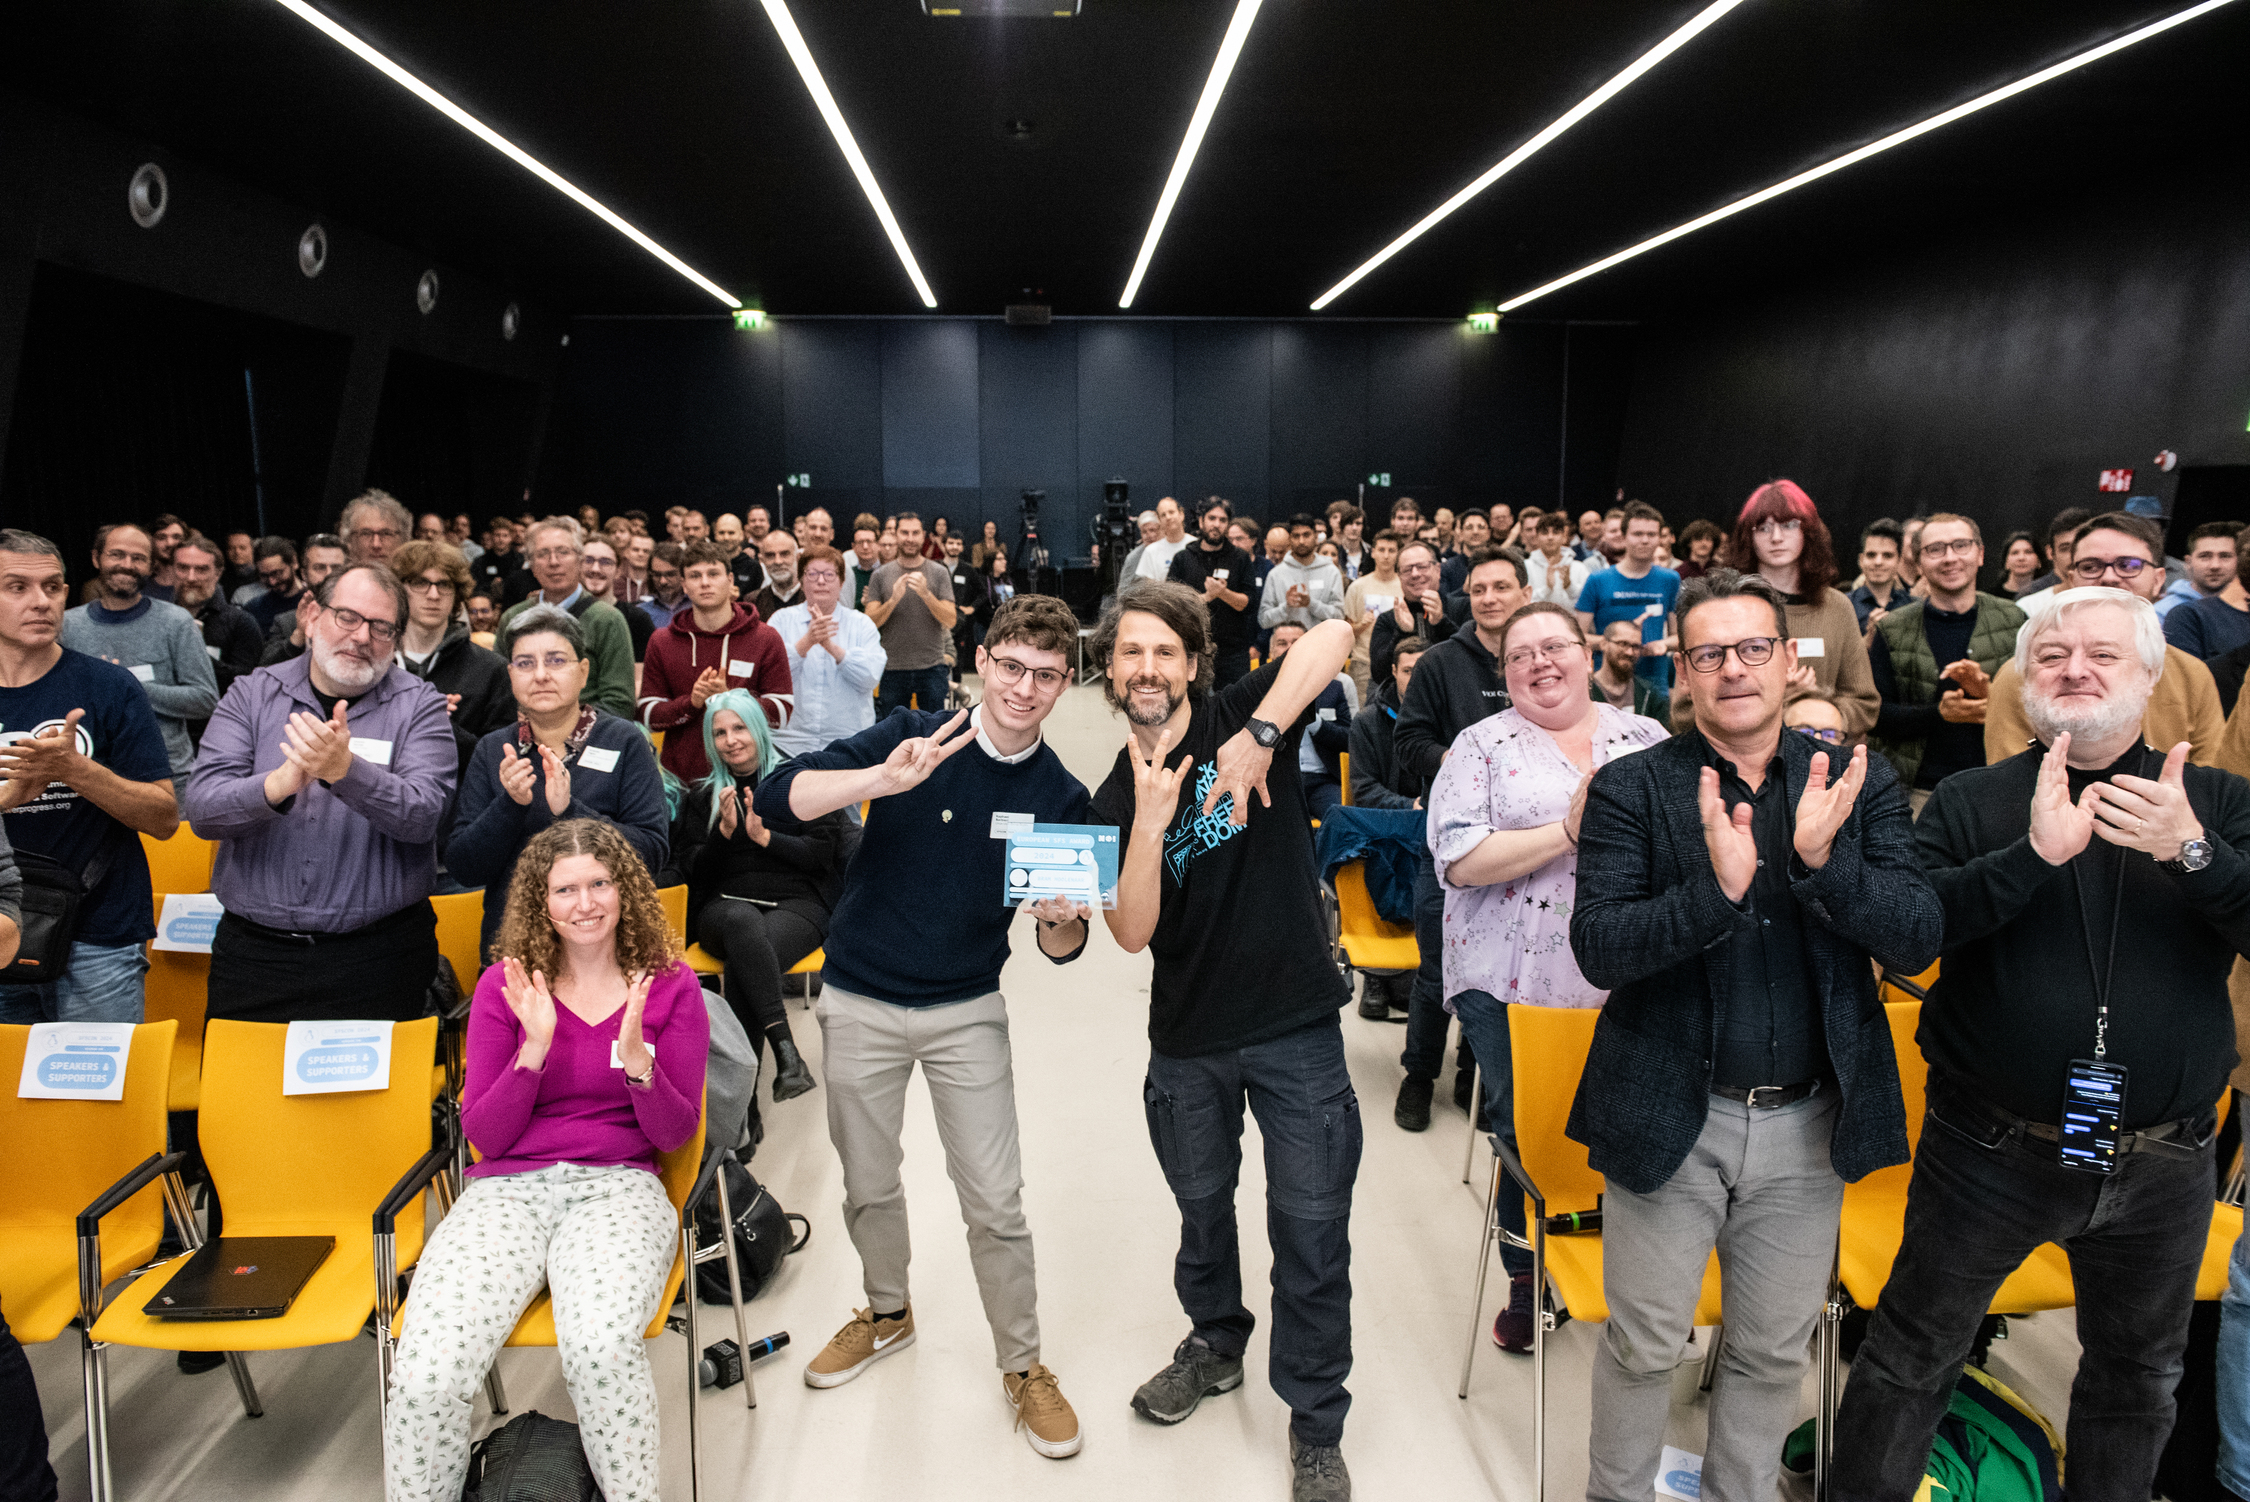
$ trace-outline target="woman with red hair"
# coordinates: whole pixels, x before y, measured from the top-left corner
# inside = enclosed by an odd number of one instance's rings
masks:
[[[1790,634],[1798,645],[1797,683],[1829,690],[1844,720],[1847,737],[1860,737],[1872,730],[1881,703],[1856,615],[1848,597],[1834,588],[1838,573],[1831,535],[1807,492],[1790,479],[1778,479],[1757,487],[1746,501],[1720,559],[1728,567],[1762,576],[1785,596]]]

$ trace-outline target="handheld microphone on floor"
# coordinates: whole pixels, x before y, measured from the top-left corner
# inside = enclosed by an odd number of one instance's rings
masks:
[[[790,1335],[784,1331],[751,1342],[747,1352],[741,1351],[733,1340],[722,1340],[705,1348],[699,1364],[699,1383],[702,1387],[724,1389],[741,1383],[746,1364],[774,1353],[790,1344]]]
[[[784,1331],[751,1342],[745,1358],[754,1361],[779,1351],[790,1344],[790,1334]]]

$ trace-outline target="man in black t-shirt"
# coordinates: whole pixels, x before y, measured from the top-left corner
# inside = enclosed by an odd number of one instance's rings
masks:
[[[1251,618],[1251,601],[1262,596],[1262,587],[1253,592],[1253,563],[1247,554],[1227,541],[1227,530],[1232,518],[1231,504],[1213,496],[1200,514],[1198,543],[1177,552],[1169,567],[1169,579],[1199,591],[1208,609],[1216,689],[1226,689],[1249,673],[1249,651],[1256,623]]]
[[[1300,781],[1292,775],[1310,704],[1348,661],[1354,634],[1345,621],[1319,623],[1281,659],[1214,695],[1211,630],[1203,598],[1171,581],[1126,584],[1091,643],[1108,698],[1132,721],[1131,736],[1094,801],[1097,815],[1127,831],[1116,908],[1104,916],[1123,949],[1152,951],[1151,1056],[1143,1092],[1153,1144],[1183,1217],[1174,1285],[1194,1326],[1166,1368],[1137,1391],[1132,1407],[1156,1423],[1179,1423],[1207,1396],[1236,1388],[1254,1319],[1242,1303],[1235,1206],[1244,1102],[1257,1117],[1265,1145],[1274,1290],[1269,1380],[1290,1407],[1294,1499],[1341,1502],[1351,1493],[1340,1449],[1350,1364],[1349,1214],[1363,1136],[1337,1015],[1348,995],[1331,962]]]

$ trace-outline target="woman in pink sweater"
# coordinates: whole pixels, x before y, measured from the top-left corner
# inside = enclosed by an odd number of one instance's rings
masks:
[[[531,840],[518,860],[495,950],[500,958],[478,981],[468,1027],[462,1125],[479,1155],[465,1193],[432,1235],[416,1270],[392,1381],[384,1448],[389,1502],[449,1502],[460,1495],[468,1463],[472,1401],[490,1363],[541,1285],[550,1289],[563,1368],[594,1479],[609,1502],[658,1498],[658,1404],[641,1334],[655,1314],[677,1245],[677,1221],[657,1172],[659,1155],[692,1140],[701,1117],[710,1025],[697,979],[682,962],[646,865],[611,824],[580,818],[554,824]]]

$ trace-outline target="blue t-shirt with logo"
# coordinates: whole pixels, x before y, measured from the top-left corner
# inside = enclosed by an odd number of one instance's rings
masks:
[[[66,648],[56,666],[30,685],[0,688],[0,744],[12,743],[63,722],[72,708],[86,711],[77,728],[78,751],[130,782],[170,780],[172,771],[163,738],[141,683],[124,667]],[[137,943],[155,937],[149,870],[139,836],[93,802],[60,782],[4,815],[7,837],[16,850],[37,852],[81,872],[105,849],[109,855],[108,869],[81,907],[76,941],[105,947]]]
[[[1639,619],[1644,643],[1663,638],[1668,617],[1675,611],[1681,588],[1681,577],[1673,570],[1654,566],[1640,579],[1629,578],[1614,566],[1589,575],[1576,605],[1578,611],[1592,613],[1596,635],[1616,621]],[[1668,687],[1672,678],[1670,658],[1644,656],[1636,666],[1636,675],[1658,686]]]

